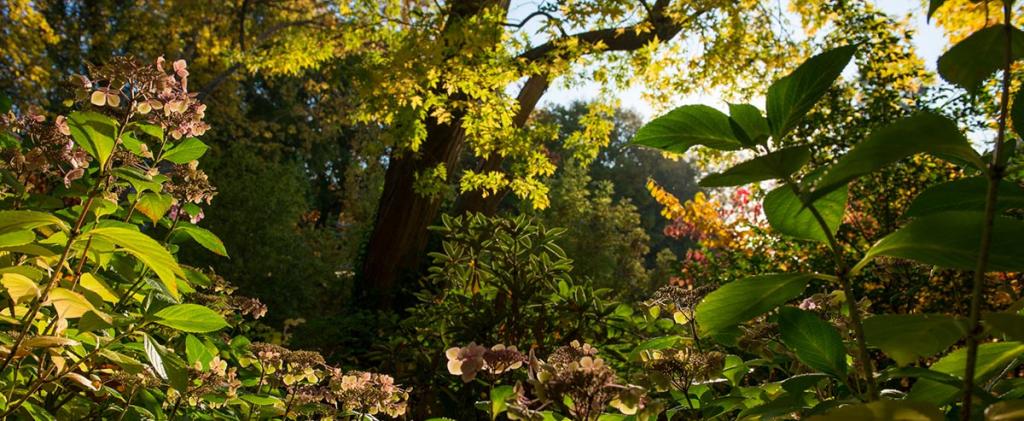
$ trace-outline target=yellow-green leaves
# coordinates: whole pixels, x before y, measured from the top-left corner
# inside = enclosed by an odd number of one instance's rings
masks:
[[[109,322],[110,317],[98,310],[82,295],[64,288],[54,288],[50,293],[48,299],[48,303],[54,307],[59,317],[66,319],[80,318],[89,312],[93,312],[103,320]]]
[[[835,327],[815,314],[792,307],[782,307],[779,312],[779,325],[782,342],[794,353],[801,362],[815,370],[826,373],[845,381],[847,369],[845,348],[842,339]]]
[[[850,61],[857,48],[853,46],[845,46],[822,53],[809,59],[788,75],[772,84],[768,91],[766,99],[767,116],[774,138],[780,139],[796,126],[803,117],[827,92]]]
[[[812,211],[793,190],[790,185],[783,185],[770,192],[763,201],[764,213],[772,228],[781,234],[795,238],[823,242],[827,242],[830,235],[834,235],[842,221],[847,201],[848,192],[845,186],[831,192],[827,195],[814,201],[812,205],[824,222],[828,232],[824,230]]]
[[[174,200],[170,194],[160,194],[153,192],[146,192],[138,196],[135,208],[149,219],[154,224],[158,221],[165,215],[172,205]]]
[[[1005,66],[1006,60],[1005,54],[1007,39],[1007,27],[1001,24],[997,24],[975,32],[955,45],[940,57],[937,65],[939,73],[946,81],[957,85],[973,93],[978,91],[986,79],[997,71]],[[1010,31],[1012,42],[1011,60],[1017,60],[1024,57],[1024,32],[1011,26]]]
[[[155,322],[182,331],[194,333],[206,333],[215,331],[229,326],[221,315],[206,307],[195,304],[179,304],[164,308],[154,314]]]
[[[827,168],[825,173],[817,182],[811,198],[823,196],[856,178],[877,170],[902,159],[920,153],[927,153],[944,158],[951,158],[965,162],[978,168],[983,168],[984,164],[979,156],[953,122],[942,116],[927,111],[900,120],[886,127],[875,131],[865,140],[857,144],[834,164]]]
[[[917,196],[904,214],[905,217],[916,217],[946,211],[984,211],[989,178],[982,176],[978,176],[946,182],[932,186]],[[1000,181],[996,205],[997,214],[1012,209],[1024,208],[1024,189],[1015,183]]]
[[[884,256],[908,259],[935,266],[967,270],[973,270],[977,262],[984,215],[980,212],[942,212],[915,219],[898,230],[880,240],[868,250],[863,259],[852,270],[857,272],[877,256]],[[1016,272],[1024,270],[1024,243],[1020,242],[1024,235],[1024,221],[1003,217],[996,217],[993,226],[988,269],[992,271]]]
[[[0,279],[0,282],[6,290],[11,299],[15,303],[19,303],[25,301],[29,301],[39,296],[41,292],[37,284],[29,278],[21,274],[15,273],[4,273]]]
[[[178,164],[184,164],[202,157],[208,149],[207,145],[198,139],[194,138],[186,138],[162,155],[161,159]]]
[[[709,175],[700,181],[701,187],[724,187],[740,185],[773,179],[783,179],[797,171],[810,160],[810,149],[805,146],[797,146],[779,150],[741,163],[721,173]]]
[[[643,126],[637,133],[633,141],[634,143],[674,153],[683,153],[693,146],[702,145],[721,150],[733,150],[740,149],[742,145],[735,135],[731,126],[729,117],[723,113],[711,107],[703,105],[686,105],[677,108]]]
[[[1012,361],[1024,354],[1024,344],[1017,342],[1002,342],[1000,343],[986,343],[979,346],[975,378],[977,385],[995,375]],[[926,402],[938,405],[945,405],[957,396],[960,391],[957,387],[926,378],[921,378],[911,389],[907,397],[912,400]],[[930,370],[962,378],[965,372],[966,360],[966,348],[961,348],[947,355],[930,366]]]
[[[891,314],[874,316],[863,321],[866,343],[880,349],[902,366],[915,362],[921,358],[929,357],[944,351],[962,338],[967,333],[967,325],[963,320],[946,315],[930,314]]]
[[[726,284],[706,296],[696,308],[695,317],[701,332],[707,335],[714,335],[771,310],[799,296],[804,290],[813,275],[797,273],[793,274],[775,274],[754,276]]]
[[[60,219],[49,213],[25,210],[17,211],[0,211],[0,234],[5,234],[15,231],[28,230],[53,225],[57,226],[62,230],[67,230],[68,226]]]
[[[101,168],[105,168],[106,164],[116,144],[116,130],[117,124],[112,118],[95,112],[82,111],[72,113],[68,118],[68,124],[73,141],[99,162]]]
[[[192,224],[184,223],[179,223],[174,232],[180,232],[185,234],[190,237],[199,244],[208,250],[218,255],[227,257],[228,255],[225,247],[222,241],[214,234],[208,230]]]
[[[109,241],[140,260],[156,274],[173,297],[177,298],[177,287],[176,276],[185,277],[184,273],[174,258],[162,245],[143,233],[122,227],[100,227],[87,232],[84,238],[97,237]]]

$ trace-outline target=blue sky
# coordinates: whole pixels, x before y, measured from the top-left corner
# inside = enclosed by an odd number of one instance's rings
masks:
[[[936,61],[946,45],[941,29],[926,22],[923,0],[876,0],[875,5],[898,20],[908,15],[915,32],[913,41],[919,54],[929,69],[934,71]],[[598,86],[591,84],[571,89],[567,89],[556,82],[542,100],[541,105],[564,104],[577,100],[587,100],[598,96]],[[650,105],[641,98],[639,86],[617,91],[613,94],[620,99],[622,107],[635,109],[647,119],[652,118],[655,112]],[[712,91],[678,98],[677,105],[700,103],[721,107],[725,105]],[[521,0],[513,2],[510,15],[514,16],[536,9],[536,1]]]

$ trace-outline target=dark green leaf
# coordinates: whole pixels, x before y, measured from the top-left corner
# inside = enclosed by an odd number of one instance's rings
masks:
[[[743,378],[747,375],[750,370],[741,357],[731,354],[726,356],[724,362],[724,366],[722,370],[722,375],[735,387],[739,387]]]
[[[983,212],[985,207],[988,183],[988,178],[983,175],[946,182],[930,187],[915,198],[905,213],[905,217],[915,217],[947,211],[970,211]],[[1024,209],[1024,190],[1015,183],[1001,182],[999,186],[996,206],[997,214],[1010,209]]]
[[[775,139],[780,139],[796,126],[803,117],[827,92],[850,61],[857,48],[853,46],[846,46],[824,52],[809,59],[788,75],[772,84],[768,91],[766,101],[767,115]]]
[[[71,113],[67,120],[73,141],[99,162],[101,168],[105,168],[106,163],[110,156],[116,143],[116,122],[109,117],[95,112],[85,111]]]
[[[263,406],[274,405],[282,401],[278,398],[273,396],[261,396],[252,394],[248,394],[240,397],[242,400],[258,406]]]
[[[210,231],[192,224],[184,223],[179,223],[174,232],[181,232],[188,235],[200,245],[218,255],[227,257],[228,255],[225,247],[222,241],[214,234]]]
[[[811,274],[793,273],[795,274],[774,274],[754,276],[726,284],[706,296],[696,308],[696,320],[702,333],[712,335],[763,314],[799,296],[812,278]]]
[[[1012,125],[1018,137],[1024,138],[1024,89],[1018,89],[1014,97],[1010,114]]]
[[[1017,342],[1003,342],[999,343],[987,343],[979,345],[975,379],[980,384],[1000,372],[1009,364],[1024,353],[1024,344]],[[908,399],[931,403],[937,405],[945,405],[958,396],[960,392],[960,388],[923,378],[915,383],[908,394]],[[966,348],[961,348],[942,358],[930,366],[931,370],[962,378],[966,364]]]
[[[822,373],[807,373],[805,374],[799,374],[791,376],[782,382],[782,388],[790,393],[796,394],[805,391],[818,384],[824,379],[830,378],[829,375]]]
[[[11,98],[4,94],[0,94],[0,114],[5,114],[10,111],[12,107],[12,103]]]
[[[782,307],[779,313],[779,324],[782,342],[795,353],[798,359],[809,367],[834,376],[839,379],[845,381],[847,372],[845,348],[842,339],[834,326],[812,313],[792,307]]]
[[[947,81],[957,85],[973,93],[978,91],[985,80],[997,71],[1003,68],[1006,62],[1005,56],[1007,37],[1007,27],[1001,24],[997,24],[975,32],[952,47],[939,58],[937,66],[939,74]],[[1012,49],[1012,60],[1016,61],[1024,57],[1024,32],[1011,27]]]
[[[810,417],[807,421],[890,421],[894,420],[909,421],[941,421],[945,419],[943,412],[937,406],[922,402],[885,400],[873,401],[875,402],[854,404],[839,407],[824,414]]]
[[[967,270],[975,269],[977,262],[984,216],[982,212],[943,212],[917,218],[879,241],[871,248],[853,270],[858,271],[878,255],[908,259],[935,266]],[[1024,237],[1024,222],[1006,217],[995,217],[992,234],[988,270],[995,271],[1017,272],[1024,270],[1024,243],[1019,240]]]
[[[996,313],[984,313],[983,318],[986,325],[994,331],[1012,340],[1020,341],[1024,341],[1024,316],[1013,313],[1000,312]]]
[[[751,146],[755,144],[761,144],[768,140],[771,134],[768,121],[755,106],[748,104],[729,104],[730,119],[733,124],[734,132],[739,140],[746,145]]]
[[[169,179],[165,176],[160,174],[151,176],[135,168],[125,167],[116,168],[112,171],[118,178],[130,184],[134,188],[136,193],[142,193],[147,191],[162,192],[162,183]]]
[[[739,149],[742,145],[735,136],[729,122],[729,117],[723,113],[711,107],[703,105],[686,105],[677,108],[643,126],[634,137],[633,143],[675,153],[683,153],[693,146],[700,145],[722,150],[732,150]]]
[[[952,121],[940,115],[924,112],[903,119],[871,133],[867,139],[857,144],[834,164],[829,167],[818,182],[812,197],[820,197],[856,178],[875,171],[909,156],[921,153],[953,157],[970,163],[977,168],[984,168],[984,162]]]
[[[801,200],[789,185],[782,185],[769,193],[765,198],[763,204],[765,215],[772,228],[781,234],[797,238],[823,242],[827,242],[829,234],[834,235],[842,221],[847,201],[847,191],[845,187],[832,191],[827,195],[816,200],[813,205],[824,221],[829,230],[828,234],[823,230],[818,220],[810,209],[804,206]]]
[[[187,138],[163,154],[160,159],[179,164],[186,164],[201,157],[208,150],[208,146],[198,139],[194,138]]]
[[[154,314],[155,318],[155,322],[182,331],[194,333],[206,333],[216,331],[228,326],[228,325],[222,316],[209,308],[196,304],[177,304],[162,309]]]
[[[779,150],[738,164],[721,173],[709,175],[700,181],[700,187],[723,187],[741,185],[765,180],[786,178],[804,166],[810,159],[810,149],[805,146],[797,146]]]
[[[868,344],[879,348],[900,365],[906,365],[925,357],[929,357],[944,351],[966,335],[967,327],[964,321],[947,315],[927,314],[876,315],[863,321],[865,338]]]

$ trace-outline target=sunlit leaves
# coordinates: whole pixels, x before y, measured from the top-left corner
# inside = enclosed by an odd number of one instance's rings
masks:
[[[73,112],[68,118],[68,125],[70,129],[72,138],[75,143],[98,161],[101,168],[105,168],[107,161],[110,157],[116,142],[116,129],[117,123],[111,118],[105,115],[89,111]]]
[[[177,286],[176,275],[185,278],[184,274],[172,255],[160,244],[148,236],[140,232],[120,227],[100,227],[86,233],[85,237],[98,237],[106,240],[118,246],[144,263],[158,276],[164,285],[173,295],[177,296]]]
[[[810,160],[810,149],[805,146],[797,146],[776,151],[744,162],[732,167],[721,173],[708,175],[699,182],[702,187],[723,187],[740,185],[773,179],[784,179],[800,169]]]
[[[763,202],[765,215],[772,228],[781,234],[796,238],[823,242],[827,242],[829,237],[835,234],[842,221],[846,206],[848,193],[845,187],[835,190],[813,202],[811,207],[806,206],[790,185],[783,185],[768,193]],[[822,226],[822,221],[828,229],[827,233]],[[815,211],[821,218],[820,222],[815,215]]]
[[[845,380],[846,376],[846,353],[842,339],[834,326],[812,313],[791,307],[783,307],[779,313],[779,324],[782,342],[794,353],[801,362],[816,370],[833,375],[837,378]]]
[[[986,343],[979,345],[975,379],[977,385],[1004,369],[1010,363],[1024,354],[1024,344],[1017,342],[1002,342],[1000,343]],[[927,379],[921,378],[911,389],[908,395],[908,399],[942,405],[955,398],[960,391],[957,387]],[[966,364],[966,348],[961,348],[947,355],[928,367],[932,370],[962,378]]]
[[[768,91],[766,99],[767,116],[774,138],[779,139],[785,136],[826,93],[850,61],[857,49],[853,46],[846,46],[827,51],[809,59],[788,75],[772,84]]]
[[[186,391],[188,386],[188,376],[187,369],[183,360],[172,352],[170,352],[161,345],[153,340],[150,335],[143,334],[143,346],[146,356],[149,361],[154,373],[160,378],[168,382],[174,388],[180,391]]]
[[[168,194],[160,194],[153,192],[147,192],[139,195],[134,208],[147,217],[154,224],[162,218],[172,206],[174,198]]]
[[[977,176],[946,182],[930,187],[916,197],[903,216],[914,217],[947,211],[973,211],[982,212],[985,208],[987,189],[989,181],[987,177]],[[1024,189],[1015,183],[1005,181],[1001,181],[999,185],[996,206],[997,214],[1010,209],[1024,209]]]
[[[206,333],[216,331],[228,326],[225,320],[221,315],[206,307],[196,304],[177,304],[162,309],[154,314],[155,322],[182,331],[194,333]]]
[[[979,156],[953,122],[942,116],[927,111],[900,120],[881,129],[876,130],[865,140],[857,144],[834,164],[828,167],[822,177],[817,181],[812,197],[820,197],[856,178],[880,169],[904,158],[921,153],[928,153],[941,157],[952,157],[969,163],[979,168],[984,166]]]
[[[736,137],[730,124],[729,116],[711,107],[703,105],[686,105],[675,109],[664,115],[655,119],[640,129],[635,136],[633,143],[675,153],[682,153],[694,146],[702,145],[717,149],[728,150],[739,149],[742,145]]]
[[[863,321],[865,338],[867,343],[880,349],[902,366],[907,365],[920,359],[942,352],[962,338],[967,333],[967,324],[962,320],[947,315],[925,314],[891,314],[869,317]]]
[[[938,72],[945,80],[955,84],[971,92],[976,92],[987,78],[1006,65],[1006,49],[1007,37],[1009,33],[1012,48],[1011,59],[1016,61],[1024,56],[1024,32],[1014,27],[1008,29],[1005,25],[997,24],[977,31],[955,45],[940,57],[938,61]]]
[[[203,156],[208,149],[207,145],[198,139],[194,138],[186,138],[162,155],[161,159],[178,164],[185,164],[198,159]]]
[[[853,270],[856,271],[868,264],[876,256],[884,256],[908,259],[935,266],[967,270],[973,270],[977,262],[984,215],[980,212],[943,212],[914,219],[906,225],[885,237],[872,246]],[[996,217],[993,226],[988,268],[992,271],[1003,271],[1012,272],[1024,270],[1024,244],[1020,240],[1024,235],[1024,221],[1003,217]]]
[[[186,223],[180,223],[173,231],[182,233],[186,235],[208,250],[218,255],[228,257],[227,251],[223,243],[215,234],[208,230],[192,224]]]
[[[798,297],[804,290],[813,275],[795,273],[797,274],[775,274],[754,276],[726,284],[706,296],[696,308],[696,320],[701,332],[707,335],[713,335],[738,324],[752,319]]]
[[[17,303],[33,299],[39,296],[41,292],[37,284],[29,278],[21,274],[15,273],[4,273],[0,279],[0,283],[5,288],[13,303]]]
[[[64,230],[68,229],[67,225],[60,219],[53,215],[48,213],[28,210],[10,211],[0,211],[0,234],[7,233],[18,230],[28,230],[52,225],[56,225]]]

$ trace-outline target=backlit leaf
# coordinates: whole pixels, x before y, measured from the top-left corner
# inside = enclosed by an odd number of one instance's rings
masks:
[[[117,123],[110,117],[91,111],[72,112],[67,119],[72,138],[76,144],[97,160],[101,168],[105,168],[106,163],[114,149]]]
[[[155,322],[182,331],[194,333],[206,333],[215,331],[229,326],[221,315],[206,307],[196,304],[177,304],[162,309],[154,314],[155,318]]]
[[[812,279],[812,275],[796,273],[794,274],[774,274],[754,276],[725,284],[705,297],[696,308],[696,320],[701,332],[707,335],[713,335],[723,330],[752,319],[794,299],[802,294],[808,282]]]
[[[776,151],[738,164],[721,173],[708,175],[699,182],[701,187],[723,187],[747,184],[765,180],[786,178],[807,164],[810,159],[810,149],[805,146],[797,146]]]
[[[834,376],[845,381],[847,371],[845,347],[839,333],[834,326],[812,313],[792,307],[782,307],[779,313],[779,324],[782,342],[793,352],[802,363],[814,369]]]
[[[869,317],[863,321],[865,338],[868,344],[879,348],[900,365],[907,365],[920,359],[943,352],[967,334],[967,326],[964,321],[947,315],[931,314],[892,314]]]
[[[822,242],[828,242],[828,236],[817,219],[809,208],[804,206],[801,200],[789,185],[782,185],[767,194],[763,202],[765,216],[772,228],[781,234],[797,238]],[[829,230],[829,234],[834,235],[837,231],[843,219],[847,201],[848,190],[844,187],[833,191],[827,195],[816,200],[813,205],[824,221]]]
[[[766,99],[767,116],[775,139],[780,139],[796,126],[804,116],[828,91],[852,58],[856,50],[855,46],[846,46],[830,50],[810,58],[791,73],[772,84],[768,91]]]
[[[740,141],[736,138],[730,125],[729,118],[723,113],[711,107],[703,105],[685,105],[675,109],[664,115],[653,120],[641,128],[634,137],[633,143],[675,153],[683,153],[693,146],[700,145],[722,150],[734,150],[742,147]]]
[[[938,59],[937,68],[942,78],[971,92],[977,92],[985,80],[997,71],[1003,68],[1006,62],[1005,56],[1007,37],[1007,26],[998,24],[976,31],[953,46]],[[1024,57],[1024,32],[1011,26],[1010,31],[1012,42],[1012,60],[1018,60]]]

